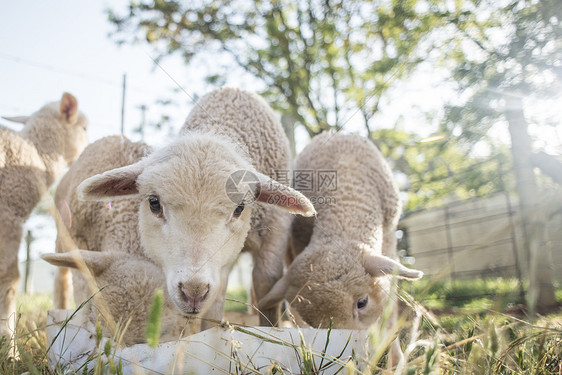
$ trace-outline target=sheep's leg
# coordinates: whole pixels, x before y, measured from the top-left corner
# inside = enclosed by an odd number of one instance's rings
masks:
[[[54,304],[56,309],[71,309],[71,304],[73,291],[72,276],[70,269],[63,267],[58,267],[55,273],[54,300]]]
[[[18,219],[4,217],[0,222],[0,240],[0,303],[0,337],[12,338],[15,333],[16,311],[16,302],[15,300],[19,284],[20,277],[18,267],[18,252],[22,234],[22,222]]]
[[[253,288],[256,302],[259,302],[272,288],[275,284],[283,275],[283,269],[285,254],[287,247],[287,239],[288,227],[290,223],[288,215],[278,215],[276,222],[270,224],[269,230],[265,236],[258,250],[252,249],[251,253],[253,258],[253,272],[252,276]],[[278,325],[280,313],[280,305],[276,307],[262,311],[259,315],[260,326],[267,326]]]
[[[277,280],[281,278],[283,273],[282,258],[279,267],[271,267],[272,265],[268,263],[268,266],[275,269],[264,270],[262,263],[260,266],[260,258],[254,260],[253,281],[254,291],[257,302],[269,292]],[[274,326],[278,325],[280,313],[280,306],[275,306],[277,307],[259,311],[259,321],[260,326]],[[275,273],[271,271],[277,271]]]
[[[57,269],[55,272],[54,295],[54,302],[55,308],[60,309],[70,309],[71,305],[73,290],[72,278],[72,274],[70,269],[65,267],[57,267]],[[63,242],[59,235],[57,235],[56,244],[56,252],[58,253],[67,251],[63,246]],[[61,229],[58,229],[59,234]]]
[[[404,356],[400,346],[399,338],[397,338],[392,342],[388,355],[388,360],[387,367],[389,368],[393,368],[395,367],[403,360]]]

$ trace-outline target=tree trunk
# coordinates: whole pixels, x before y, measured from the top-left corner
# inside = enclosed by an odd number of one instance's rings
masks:
[[[531,162],[532,148],[531,139],[527,131],[527,124],[524,116],[521,98],[511,96],[506,98],[506,118],[508,122],[512,145],[511,149],[512,153],[519,200],[524,241],[524,253],[523,261],[525,261],[530,285],[527,294],[527,304],[532,315],[535,310],[541,311],[556,304],[556,300],[552,280],[552,255],[544,244],[545,208],[539,205],[539,192]]]
[[[541,171],[551,177],[557,184],[562,184],[562,163],[554,157],[542,151],[535,154],[531,155],[531,163],[535,166],[541,169]]]
[[[295,129],[295,125],[296,119],[291,115],[284,114],[281,118],[281,122],[289,142],[291,153],[292,158],[296,158],[296,150]]]

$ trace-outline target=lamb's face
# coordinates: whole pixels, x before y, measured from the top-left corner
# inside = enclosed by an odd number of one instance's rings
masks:
[[[327,263],[300,261],[289,269],[288,279],[291,280],[286,295],[288,299],[294,297],[289,302],[292,308],[296,310],[303,320],[312,326],[326,328],[330,325],[331,319],[334,328],[349,329],[366,329],[374,323],[381,315],[388,301],[388,296],[390,289],[390,277],[372,277],[355,259],[341,259],[340,261]]]
[[[170,296],[179,311],[187,315],[204,313],[223,291],[229,269],[241,250],[250,227],[251,210],[250,202],[233,202],[227,194],[225,187],[229,176],[237,170],[252,169],[251,165],[234,151],[211,139],[198,139],[184,142],[180,147],[171,149],[166,161],[147,167],[138,178],[137,185],[143,199],[139,211],[139,224],[141,239],[147,255],[156,261],[164,270]]]
[[[334,244],[333,239],[315,237],[302,253],[295,258],[287,272],[258,303],[259,309],[267,309],[286,299],[291,305],[308,324],[315,327],[328,327],[331,319],[335,328],[354,329],[366,329],[380,318],[387,304],[394,303],[389,299],[392,277],[414,280],[421,278],[424,273],[406,267],[391,258],[378,254],[361,243]]]

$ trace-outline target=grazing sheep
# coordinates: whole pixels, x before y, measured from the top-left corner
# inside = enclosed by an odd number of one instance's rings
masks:
[[[130,166],[112,170],[86,180],[78,187],[82,197],[91,200],[116,199],[120,197],[139,197],[143,200],[139,207],[139,224],[141,240],[146,254],[165,270],[169,295],[181,313],[218,320],[222,318],[228,274],[242,248],[253,253],[254,264],[253,279],[257,298],[264,296],[282,275],[283,256],[289,219],[278,207],[295,214],[310,216],[315,213],[313,206],[302,194],[268,177],[288,170],[289,160],[288,142],[280,124],[267,104],[259,96],[235,89],[221,89],[212,92],[201,99],[189,116],[179,138],[166,147]],[[272,306],[261,320],[261,324],[275,324],[278,317],[278,306]],[[208,328],[210,323],[203,321],[202,329]]]
[[[142,142],[133,142],[122,136],[109,136],[96,141],[88,146],[59,182],[55,194],[55,200],[61,219],[56,220],[57,230],[56,253],[72,251],[77,248],[103,252],[128,252],[142,257],[143,253],[138,232],[138,212],[139,198],[124,199],[108,203],[83,201],[78,198],[77,188],[80,183],[87,178],[111,169],[125,166],[137,162],[150,152],[150,148]],[[93,294],[88,288],[81,273],[73,269],[72,281],[69,268],[58,268],[55,280],[55,307],[63,309],[70,309],[71,293],[70,285],[74,284],[74,298],[77,304],[83,301]]]
[[[87,120],[79,110],[77,100],[70,94],[64,93],[60,101],[48,104],[30,116],[14,118],[11,120],[24,123],[24,127],[19,133],[0,126],[0,201],[3,208],[0,219],[0,336],[10,337],[13,333],[15,317],[15,297],[17,292],[19,277],[17,255],[22,234],[23,224],[48,188],[55,181],[65,168],[75,160],[87,144],[86,130]]]
[[[392,275],[407,279],[419,279],[423,273],[405,267],[396,261],[396,241],[395,232],[401,209],[398,193],[391,170],[378,149],[369,140],[356,135],[324,134],[315,137],[299,156],[296,162],[296,173],[308,173],[313,183],[304,194],[316,203],[317,217],[311,219],[296,217],[292,224],[291,254],[294,258],[286,273],[259,303],[259,308],[267,309],[284,299],[289,301],[300,317],[311,326],[328,328],[332,318],[334,328],[357,329],[366,329],[380,317],[389,297]],[[303,182],[295,178],[296,187]]]
[[[103,252],[84,250],[75,250],[67,253],[45,254],[41,258],[54,265],[80,269],[82,260],[95,279],[97,286],[102,290],[78,312],[78,325],[94,333],[98,316],[106,311],[110,314],[109,318],[121,322],[121,327],[125,327],[121,341],[126,345],[141,343],[146,341],[146,326],[156,289],[165,289],[166,282],[160,268],[144,258],[122,252]],[[191,321],[176,310],[166,292],[164,292],[164,301],[161,319],[161,331],[160,342],[171,341],[195,332],[198,321]],[[113,331],[106,325],[106,319],[101,319],[103,333],[104,337],[113,337]]]

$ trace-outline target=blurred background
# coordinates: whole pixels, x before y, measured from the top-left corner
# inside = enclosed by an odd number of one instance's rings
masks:
[[[540,310],[556,306],[562,279],[562,206],[560,190],[562,179],[562,5],[559,0],[530,1],[516,0],[393,0],[363,1],[327,0],[247,1],[243,0],[149,1],[58,1],[48,2],[3,2],[0,18],[1,43],[0,54],[0,114],[4,116],[27,115],[67,91],[75,95],[89,122],[89,141],[121,132],[133,140],[142,140],[158,148],[175,135],[198,97],[223,84],[260,93],[276,110],[296,153],[315,135],[323,131],[359,133],[373,140],[390,162],[403,195],[404,215],[397,233],[402,261],[450,284],[461,280],[492,280],[487,288],[474,288],[474,293],[492,294],[497,278],[507,279],[504,292],[515,296],[512,300]],[[37,259],[39,254],[54,251],[56,231],[44,201],[26,224],[26,239],[21,246],[22,288],[30,292],[51,292],[53,269]],[[245,283],[245,271],[233,276],[234,282]],[[18,130],[17,125],[2,121],[2,125]],[[26,258],[31,272],[26,284]]]

